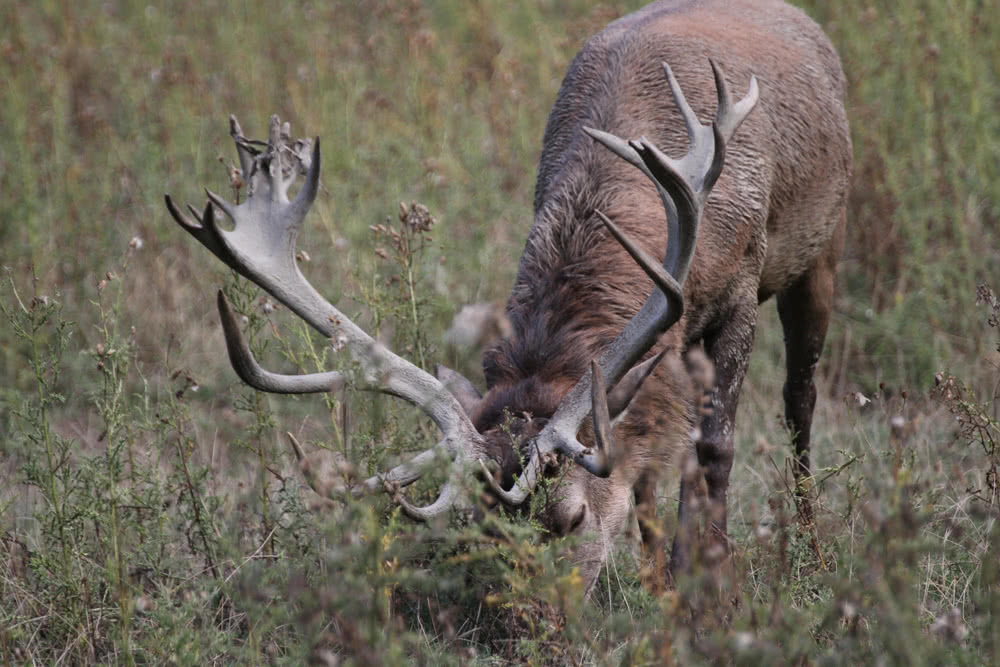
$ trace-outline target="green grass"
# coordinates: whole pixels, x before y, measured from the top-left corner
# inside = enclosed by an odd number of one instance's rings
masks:
[[[248,319],[254,347],[271,368],[306,371],[338,363],[281,309],[273,314],[170,220],[161,196],[201,204],[203,185],[225,193],[233,155],[226,118],[234,112],[249,135],[262,136],[270,112],[291,120],[294,133],[323,137],[323,188],[298,245],[311,255],[308,278],[345,312],[380,330],[397,351],[478,375],[478,354],[440,343],[449,319],[465,303],[505,299],[529,225],[534,174],[546,116],[566,67],[584,39],[640,2],[404,2],[289,4],[264,10],[254,3],[177,3],[165,6],[125,1],[14,3],[0,29],[0,260],[4,267],[0,340],[0,656],[4,664],[107,663],[486,663],[825,663],[990,664],[1000,662],[997,487],[1000,341],[989,304],[975,303],[980,282],[1000,289],[1000,63],[991,50],[1000,39],[1000,15],[983,2],[807,3],[806,9],[828,30],[844,61],[855,155],[848,238],[813,434],[820,509],[814,531],[797,523],[786,468],[788,435],[780,424],[783,345],[773,304],[765,306],[740,409],[730,511],[735,550],[728,576],[702,571],[661,597],[646,592],[630,546],[616,555],[587,605],[559,542],[546,542],[531,523],[491,516],[488,526],[458,522],[414,527],[383,498],[330,509],[303,486],[282,434],[290,430],[307,446],[371,472],[434,439],[434,427],[396,400],[359,394],[294,399],[261,395],[241,387],[227,364],[213,294],[222,285]],[[397,217],[400,201],[424,203],[437,220],[426,247],[412,259],[419,301],[416,327],[398,263],[378,257],[371,226]],[[670,527],[676,489],[663,487],[662,513]],[[434,479],[412,493],[430,499]]]

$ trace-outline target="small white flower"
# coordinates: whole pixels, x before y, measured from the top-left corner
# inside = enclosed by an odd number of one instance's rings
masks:
[[[142,248],[144,243],[143,239],[137,235],[132,238],[129,243],[129,247],[133,249],[138,250]]]
[[[858,404],[858,405],[862,407],[871,402],[871,399],[866,396],[860,392],[856,392],[855,397],[854,397]]]

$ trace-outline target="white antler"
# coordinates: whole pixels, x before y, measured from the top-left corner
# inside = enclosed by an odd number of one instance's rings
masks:
[[[365,388],[397,396],[421,408],[436,422],[444,438],[434,447],[388,473],[371,478],[353,490],[354,495],[387,487],[397,489],[418,479],[424,467],[442,453],[453,459],[455,470],[436,501],[427,507],[415,507],[398,494],[396,498],[409,516],[422,520],[441,514],[457,501],[460,489],[457,476],[483,455],[482,440],[457,400],[436,378],[384,348],[321,296],[304,277],[297,266],[295,245],[299,229],[318,192],[321,157],[319,140],[291,142],[287,124],[282,126],[276,115],[271,117],[268,143],[246,140],[236,119],[230,118],[230,128],[248,186],[246,200],[237,206],[208,191],[209,202],[200,216],[192,207],[193,221],[180,211],[168,194],[165,198],[167,208],[178,223],[231,268],[260,286],[326,337],[342,340],[364,369]],[[220,292],[218,302],[232,365],[242,380],[260,390],[283,393],[327,391],[342,386],[345,378],[334,372],[295,376],[273,374],[261,368],[250,353],[224,296]],[[233,230],[223,230],[216,222],[214,207],[221,209],[234,223]],[[301,170],[305,173],[305,183],[293,200],[288,200],[288,190]]]

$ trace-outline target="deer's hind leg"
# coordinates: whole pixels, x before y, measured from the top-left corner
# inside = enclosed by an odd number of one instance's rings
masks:
[[[809,496],[810,466],[810,432],[817,392],[814,380],[815,370],[822,352],[833,304],[836,264],[842,252],[845,232],[845,215],[840,211],[840,221],[826,249],[817,259],[815,265],[777,296],[777,306],[783,329],[786,349],[786,381],[783,389],[786,422],[791,432],[795,453],[794,473],[800,513],[806,522],[812,522],[813,511]]]

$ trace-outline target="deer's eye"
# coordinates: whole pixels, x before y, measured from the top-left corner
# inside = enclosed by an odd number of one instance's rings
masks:
[[[573,517],[564,533],[568,535],[574,532],[582,525],[587,513],[587,505],[585,503],[580,506],[578,511]]]

